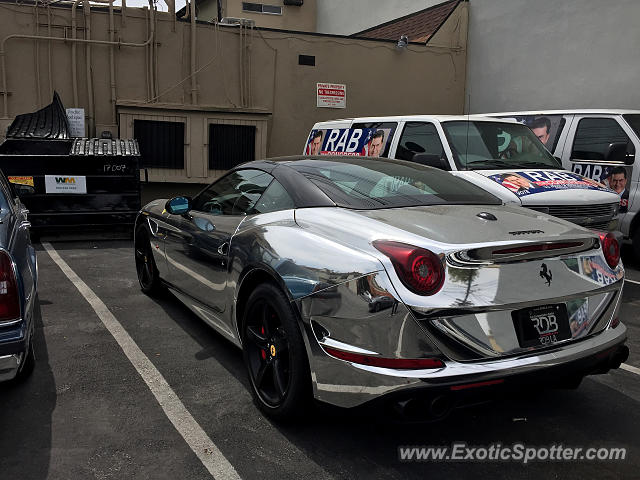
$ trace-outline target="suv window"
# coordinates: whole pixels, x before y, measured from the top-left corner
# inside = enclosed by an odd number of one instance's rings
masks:
[[[247,169],[232,172],[215,182],[193,199],[193,210],[218,215],[244,215],[249,214],[274,178],[270,175],[260,170]]]
[[[407,122],[403,130],[396,152],[395,158],[412,161],[414,154],[423,153],[437,155],[444,158],[444,150],[437,131],[435,125],[431,123],[417,122]]]
[[[575,139],[573,144],[571,158],[582,160],[604,160],[610,144],[615,143],[627,143],[627,153],[635,153],[635,149],[632,142],[622,128],[615,119],[609,118],[583,118],[579,122],[576,132]]]
[[[388,158],[391,143],[391,139],[393,138],[397,124],[396,122],[369,122],[365,123],[354,123],[351,127],[351,129],[361,129],[365,128],[372,129],[390,129],[388,136],[388,139],[384,139],[386,143],[384,152],[379,156]]]

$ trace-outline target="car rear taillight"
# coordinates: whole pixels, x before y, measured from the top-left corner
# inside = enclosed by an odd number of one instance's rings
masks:
[[[0,321],[8,321],[20,318],[20,303],[18,293],[17,282],[11,259],[8,253],[4,251],[0,251]]]
[[[620,248],[618,242],[614,236],[610,233],[599,233],[600,241],[607,264],[612,268],[616,268],[620,260]]]
[[[442,360],[437,358],[422,358],[414,359],[392,358],[385,358],[340,350],[324,346],[325,351],[332,356],[350,362],[364,365],[384,368],[401,369],[437,369],[445,366]]]
[[[390,241],[374,241],[373,246],[384,254],[389,257],[400,280],[411,291],[419,295],[432,295],[438,292],[441,288],[444,282],[445,274],[441,259],[434,253],[426,249],[402,243]]]

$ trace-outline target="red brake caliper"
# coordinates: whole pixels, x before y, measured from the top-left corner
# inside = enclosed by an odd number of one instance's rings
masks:
[[[266,360],[266,352],[263,348],[261,351],[261,356],[263,360]],[[262,326],[261,329],[261,334],[264,335],[265,333],[264,326]]]

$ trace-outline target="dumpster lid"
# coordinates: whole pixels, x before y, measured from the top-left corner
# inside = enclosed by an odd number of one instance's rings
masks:
[[[57,92],[54,92],[53,100],[51,104],[35,112],[25,114],[17,115],[9,127],[6,136],[7,139],[45,139],[68,140],[70,137],[68,119],[63,105]]]
[[[114,139],[93,138],[89,139],[74,139],[70,154],[72,156],[140,156],[139,146],[136,139]]]

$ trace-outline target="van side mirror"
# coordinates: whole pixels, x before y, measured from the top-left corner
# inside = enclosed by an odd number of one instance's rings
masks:
[[[35,189],[33,186],[21,184],[13,184],[13,187],[17,196],[21,198],[25,196],[27,196],[35,194]]]
[[[440,155],[434,154],[418,153],[413,156],[411,160],[412,162],[440,169],[447,171],[451,170],[450,166],[446,158],[444,158]]]
[[[617,142],[609,144],[609,145],[605,153],[604,160],[611,162],[626,162],[627,152],[627,144],[623,142]]]
[[[166,202],[165,206],[165,210],[169,213],[175,215],[183,215],[187,213],[191,210],[191,198],[184,196],[179,196],[171,199]]]

